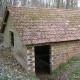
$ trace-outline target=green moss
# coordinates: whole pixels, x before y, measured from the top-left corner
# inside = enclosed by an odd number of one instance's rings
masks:
[[[50,10],[36,9],[37,8],[33,9],[29,8],[30,9],[24,10],[20,13],[19,12],[19,16],[23,16],[23,18],[25,14],[27,17],[26,18],[26,22],[29,23],[29,26],[35,26],[36,24],[35,23],[38,19],[38,21],[41,20],[50,20],[48,21],[53,20],[57,20],[59,18],[66,19],[64,20],[69,20],[70,21],[69,24],[73,26],[76,24],[72,23],[78,19],[79,21],[80,19],[80,18],[76,16],[79,16],[78,12],[77,14],[73,14],[67,11],[63,11],[62,13],[60,12],[59,14],[59,12],[55,10],[51,12]],[[21,22],[23,21],[22,19]],[[61,37],[62,39],[62,36]]]
[[[27,26],[28,29],[31,29],[31,26]]]
[[[50,16],[50,13],[47,11],[37,10],[33,9],[29,9],[26,11],[24,11],[24,14],[27,14],[27,18],[26,19],[27,23],[29,23],[29,26],[35,26],[36,25],[35,22],[37,20],[41,20],[39,19],[44,20],[49,17],[47,16]]]
[[[29,9],[24,13],[27,13],[29,18],[29,19],[34,21],[35,20],[39,20],[40,18],[44,19],[48,17],[49,15],[50,17],[50,13],[47,11],[37,10]]]
[[[70,74],[70,80],[80,80],[80,67],[78,68]]]
[[[75,21],[76,16],[71,16],[67,18],[70,20],[71,21]]]
[[[80,56],[76,57],[73,57],[65,63],[61,63],[58,68],[53,71],[52,74],[52,75],[56,75],[60,74],[60,71],[64,71],[68,69],[69,67],[69,66],[73,65],[78,61],[80,61]]]
[[[56,15],[55,13],[55,18],[63,18],[63,15],[61,15],[57,13]]]

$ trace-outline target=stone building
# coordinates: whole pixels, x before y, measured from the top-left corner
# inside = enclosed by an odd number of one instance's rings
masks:
[[[33,75],[39,73],[52,73],[52,71],[58,67],[60,63],[61,63],[65,62],[71,58],[71,57],[76,56],[80,54],[80,10],[70,10],[60,9],[42,8],[35,8],[19,7],[9,6],[8,8],[7,6],[4,16],[4,21],[1,30],[2,34],[3,32],[4,38],[4,45],[5,47],[9,47],[11,48],[11,52],[17,60],[25,69],[29,74]]]

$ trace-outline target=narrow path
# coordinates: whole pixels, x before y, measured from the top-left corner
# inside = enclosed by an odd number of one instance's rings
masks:
[[[78,62],[71,66],[63,73],[60,73],[62,74],[58,76],[52,79],[56,80],[69,80],[69,76],[71,72],[72,72],[80,66],[80,61],[78,61]]]
[[[38,77],[41,79],[39,80],[69,80],[69,76],[71,72],[72,72],[80,66],[80,61],[77,61],[76,63],[71,66],[66,70],[63,72],[59,72],[59,75],[51,78],[47,77],[47,75],[44,79],[44,74],[42,77]]]

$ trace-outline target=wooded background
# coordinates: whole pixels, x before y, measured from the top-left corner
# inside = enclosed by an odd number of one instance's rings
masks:
[[[68,8],[73,9],[77,9],[78,7],[78,3],[79,5],[80,0],[4,0],[0,0],[0,3],[2,1],[3,4],[5,4],[17,6],[22,6],[35,7],[49,7],[54,8],[52,7],[63,8],[70,9]],[[1,6],[0,5],[0,7],[1,7]]]

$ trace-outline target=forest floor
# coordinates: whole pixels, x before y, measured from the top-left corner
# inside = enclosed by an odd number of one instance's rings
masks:
[[[30,76],[29,73],[28,75],[24,69],[17,61],[11,54],[12,53],[5,53],[7,52],[5,48],[3,46],[5,45],[1,44],[0,45],[0,80],[38,80],[37,77],[33,76]]]
[[[80,80],[80,76],[79,74],[79,78],[77,79],[76,78],[77,74],[76,76],[75,73],[71,76],[72,73],[75,72],[76,69],[80,67],[80,61],[77,61],[76,63],[70,66],[65,70],[64,71],[62,70],[58,73],[59,74],[52,79],[52,80]]]
[[[80,67],[79,69],[80,65],[80,57],[76,57],[75,59],[71,60],[71,62],[69,61],[70,64],[67,63],[66,67],[67,66],[65,70],[64,66],[65,67],[64,65],[60,66],[61,67],[60,71],[59,68],[57,71],[57,68],[54,72],[54,74],[46,76],[45,78],[44,75],[41,77],[38,78],[40,79],[30,77],[30,75],[28,75],[22,67],[10,53],[6,54],[3,52],[2,53],[2,48],[0,45],[0,80],[40,80],[38,79],[43,80],[80,80],[80,76],[75,75],[79,73],[74,73],[78,71],[76,70],[77,68],[80,72]],[[79,79],[76,79],[77,78]]]
[[[76,57],[73,57],[72,59],[65,63],[63,63],[55,70],[54,70],[53,74],[48,76],[44,78],[44,76],[40,77],[40,80],[80,80],[80,56]]]

